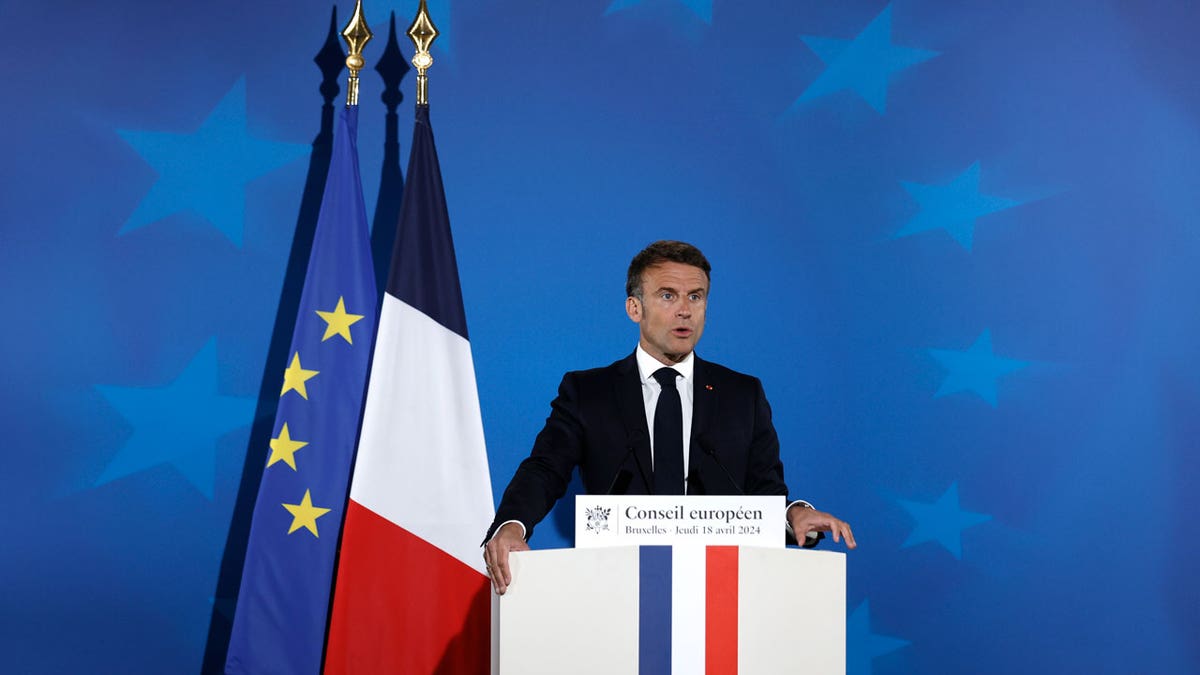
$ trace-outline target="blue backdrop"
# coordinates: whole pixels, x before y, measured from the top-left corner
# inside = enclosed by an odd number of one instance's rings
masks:
[[[637,332],[623,315],[623,271],[634,251],[656,238],[682,238],[701,246],[715,266],[703,356],[761,377],[772,402],[793,492],[850,520],[861,546],[848,560],[850,673],[1199,673],[1199,443],[1200,88],[1194,85],[1200,8],[1189,2],[868,0],[582,0],[543,2],[440,0],[429,4],[441,30],[429,86],[475,359],[494,487],[498,496],[539,429],[562,371],[606,364],[632,350]],[[312,220],[323,160],[321,71],[312,64],[330,28],[330,4],[311,2],[0,3],[5,100],[0,136],[0,275],[6,328],[0,332],[4,457],[1,651],[7,672],[197,673],[233,612],[228,573],[240,541],[235,517],[266,456],[260,430],[279,380],[271,351],[295,286],[293,244]],[[363,71],[360,147],[368,213],[394,202],[412,123],[412,73],[399,108],[400,160],[385,154],[387,131],[380,76]],[[366,52],[369,67],[381,57],[391,9],[406,29],[416,1],[378,0],[364,6],[378,38]],[[535,547],[566,545],[565,528],[541,527]],[[339,31],[353,5],[339,2]]]

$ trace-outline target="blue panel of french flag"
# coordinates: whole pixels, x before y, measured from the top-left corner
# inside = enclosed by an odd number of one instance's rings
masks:
[[[514,584],[500,602],[499,653],[500,673],[550,673],[668,675],[776,675],[790,672],[845,673],[845,557],[840,553],[724,546],[632,546],[615,548],[533,551],[513,555]]]

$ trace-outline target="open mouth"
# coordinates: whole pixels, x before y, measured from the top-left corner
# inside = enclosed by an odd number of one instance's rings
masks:
[[[677,337],[684,338],[689,337],[693,333],[692,329],[688,328],[683,328],[681,327],[672,329],[671,333]]]

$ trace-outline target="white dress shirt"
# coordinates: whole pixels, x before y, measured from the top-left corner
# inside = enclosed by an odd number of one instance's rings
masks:
[[[636,349],[636,360],[639,372],[647,426],[650,431],[651,459],[652,468],[654,463],[654,416],[658,400],[662,387],[652,375],[663,367],[671,367],[679,373],[676,379],[676,386],[679,392],[682,410],[683,444],[683,476],[688,477],[689,463],[690,435],[692,427],[694,388],[694,352],[689,353],[684,359],[675,364],[667,366],[648,354],[639,343]]]

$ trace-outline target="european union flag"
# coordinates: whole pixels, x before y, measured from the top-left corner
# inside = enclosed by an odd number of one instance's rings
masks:
[[[375,328],[377,298],[357,152],[357,105],[341,109],[335,129],[333,153],[286,368],[283,377],[269,455],[257,499],[226,665],[226,673],[320,673],[334,563]]]

